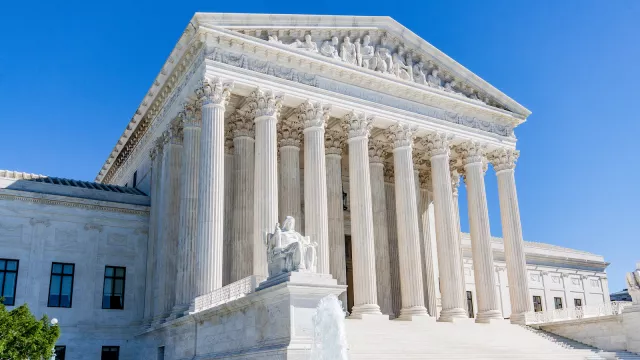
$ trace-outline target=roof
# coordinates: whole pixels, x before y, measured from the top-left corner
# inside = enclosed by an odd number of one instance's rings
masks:
[[[119,167],[130,151],[135,148],[138,140],[154,120],[159,110],[167,100],[175,87],[175,81],[179,78],[178,74],[183,71],[193,58],[184,54],[192,54],[194,44],[197,40],[197,30],[201,27],[223,31],[236,31],[241,28],[272,29],[284,27],[294,29],[337,29],[354,28],[386,31],[399,38],[418,52],[426,55],[444,68],[474,87],[481,89],[509,110],[519,124],[532,113],[527,109],[467,69],[399,23],[388,16],[352,16],[261,14],[215,13],[196,13],[190,22],[153,82],[148,92],[144,95],[140,105],[134,112],[126,128],[109,155],[96,177],[97,182],[109,181],[113,171]],[[120,156],[126,148],[124,156]]]
[[[82,188],[94,190],[136,195],[141,195],[146,196],[146,194],[135,188],[104,184],[93,182],[54,177],[36,174],[15,171],[5,170],[0,170],[0,178],[31,181],[36,182],[58,185]]]

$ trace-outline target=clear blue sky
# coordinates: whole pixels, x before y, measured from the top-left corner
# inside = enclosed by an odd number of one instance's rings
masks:
[[[581,249],[603,255],[612,264],[608,268],[611,292],[624,287],[624,272],[631,271],[640,254],[637,181],[640,177],[637,151],[640,132],[639,98],[640,64],[640,1],[424,1],[420,2],[340,1],[117,1],[99,2],[7,1],[0,5],[0,136],[2,140],[0,168],[92,181],[195,11],[367,15],[389,15],[534,112],[516,132],[522,154],[516,174],[525,239]],[[486,180],[493,235],[501,235],[495,176],[490,170]],[[468,231],[465,201],[461,201],[462,229]]]

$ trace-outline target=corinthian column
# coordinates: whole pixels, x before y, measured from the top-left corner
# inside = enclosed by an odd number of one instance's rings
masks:
[[[345,139],[344,132],[330,129],[325,131],[325,149],[327,184],[328,232],[330,260],[330,272],[340,285],[346,285],[346,269],[343,202],[342,191],[342,153]],[[347,310],[347,292],[345,291],[339,297],[342,303],[343,309]]]
[[[160,209],[161,184],[162,168],[162,141],[156,141],[150,152],[151,164],[151,207],[149,221],[149,235],[147,249],[146,286],[145,293],[144,322],[145,326],[149,326],[153,320],[154,314],[154,303],[157,297],[158,277],[155,272],[157,259],[159,230],[159,221],[158,221]]]
[[[392,306],[394,316],[398,315],[402,306],[400,279],[400,270],[398,248],[398,237],[397,222],[394,171],[392,163],[386,163],[384,169],[386,207],[387,209],[387,229],[390,269],[389,273],[390,279]]]
[[[231,129],[234,146],[234,175],[235,190],[232,209],[233,216],[232,231],[232,265],[230,281],[234,282],[253,274],[254,215],[254,174],[255,168],[254,157],[254,132],[253,119],[239,109],[231,116],[229,125]]]
[[[193,264],[195,256],[195,250],[197,235],[197,200],[200,139],[201,113],[196,114],[195,104],[186,103],[180,116],[183,120],[183,159],[181,173],[182,178],[180,196],[180,219],[178,249],[178,267],[176,293],[176,303],[174,307],[172,316],[178,317],[187,310],[192,299],[195,281]]]
[[[304,129],[304,167],[305,227],[306,235],[318,244],[317,251],[317,272],[322,273],[330,273],[330,267],[328,233],[327,191],[324,134],[326,123],[329,117],[330,107],[307,101],[298,106],[298,119],[302,122]]]
[[[170,128],[163,134],[164,146],[162,172],[162,188],[160,217],[161,231],[159,235],[160,248],[158,265],[156,270],[160,275],[160,293],[157,300],[159,305],[157,314],[162,314],[163,318],[169,315],[175,303],[176,297],[176,283],[177,265],[176,256],[178,249],[179,225],[179,213],[181,186],[180,186],[183,144],[182,124],[179,118],[170,123]]]
[[[343,126],[348,133],[349,155],[349,173],[351,213],[352,258],[353,268],[354,305],[352,309],[352,317],[359,318],[368,315],[381,315],[380,308],[377,304],[377,295],[375,251],[371,189],[368,161],[368,141],[369,133],[372,127],[372,119],[366,118],[364,114],[356,114],[352,112],[345,116]]]
[[[423,280],[425,303],[430,316],[437,317],[437,298],[435,269],[433,255],[431,232],[431,222],[429,208],[432,201],[428,194],[431,187],[431,179],[430,170],[427,169],[420,171],[418,179],[420,185],[419,194],[419,209],[418,213],[421,233],[421,248],[422,252]]]
[[[508,149],[498,149],[489,154],[489,158],[497,174],[500,206],[507,272],[512,311],[510,319],[512,323],[525,324],[525,314],[531,310],[524,247],[514,173],[515,165],[519,155],[519,151]]]
[[[464,166],[464,177],[467,188],[468,208],[475,283],[476,288],[478,313],[475,322],[488,322],[492,319],[502,319],[496,291],[494,264],[491,245],[491,238],[488,209],[485,190],[484,175],[486,170],[484,154],[486,146],[474,141],[467,141],[459,146],[459,152],[462,157],[462,162]]]
[[[452,321],[456,318],[465,318],[467,315],[465,311],[465,297],[461,285],[463,273],[461,272],[462,268],[460,250],[457,241],[459,234],[455,213],[449,164],[449,157],[450,151],[447,135],[440,133],[430,133],[424,139],[424,145],[431,162],[431,170],[434,198],[434,205],[436,225],[437,251],[441,288],[442,306],[439,321]]]
[[[386,144],[379,140],[373,140],[369,142],[369,161],[372,202],[375,254],[377,297],[378,303],[382,313],[391,317],[395,317],[392,306],[390,274],[389,242],[388,238],[387,213],[384,176],[384,161],[387,155]]]
[[[196,93],[202,103],[202,126],[200,142],[198,185],[198,225],[195,296],[204,295],[222,286],[223,274],[223,248],[224,170],[224,146],[225,142],[224,125],[224,111],[230,95],[230,91],[233,85],[229,83],[224,83],[218,78],[204,82],[202,87],[198,89]]]
[[[254,119],[255,127],[255,161],[254,184],[254,226],[253,249],[253,275],[268,276],[266,253],[264,244],[267,234],[272,232],[278,220],[278,198],[277,135],[276,126],[282,103],[282,96],[276,96],[270,91],[266,91],[259,88],[251,93],[248,104]]]
[[[223,245],[224,252],[223,257],[223,286],[227,285],[231,282],[231,274],[234,262],[233,253],[233,216],[231,216],[233,209],[233,203],[235,192],[234,152],[233,137],[231,127],[227,126],[225,133],[225,145],[224,168],[224,186],[225,190],[224,203],[224,208]]]
[[[416,188],[413,169],[412,150],[415,129],[405,124],[398,123],[391,126],[387,134],[394,146],[394,158],[396,205],[398,234],[398,241],[402,304],[399,318],[409,320],[416,316],[428,316],[424,303],[421,260],[421,253],[416,196]]]
[[[301,196],[300,159],[300,146],[302,135],[302,124],[293,117],[285,120],[281,120],[278,124],[278,131],[280,159],[279,196],[279,217],[283,220],[287,216],[291,216],[298,220],[302,220]],[[304,226],[300,226],[299,232],[306,234],[304,230]],[[298,222],[302,225],[302,221]]]
[[[459,191],[460,181],[461,167],[458,163],[458,159],[449,159],[449,165],[451,180],[454,213],[456,233],[456,247],[459,249],[461,274],[460,281],[461,293],[466,296],[466,282],[464,268],[464,256],[461,243],[462,242],[461,235],[461,227],[459,205]],[[465,300],[464,307],[468,314],[467,302]]]

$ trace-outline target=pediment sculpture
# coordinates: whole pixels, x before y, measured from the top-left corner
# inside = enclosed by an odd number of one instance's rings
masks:
[[[640,305],[640,263],[638,263],[634,272],[627,273],[626,279],[627,281],[629,295],[632,297],[633,305]]]
[[[277,223],[273,233],[268,234],[267,239],[267,260],[269,277],[271,277],[294,271],[301,271],[316,272],[316,268],[317,256],[316,251],[317,243],[311,241],[309,236],[305,236],[295,231],[295,220],[292,216],[287,216],[282,227]]]

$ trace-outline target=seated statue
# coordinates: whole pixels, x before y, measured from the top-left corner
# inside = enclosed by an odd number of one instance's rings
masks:
[[[635,272],[627,273],[627,282],[629,295],[632,297],[633,305],[640,305],[640,263],[637,263]]]
[[[306,237],[295,231],[295,220],[292,216],[287,216],[281,229],[280,224],[276,224],[275,231],[267,236],[267,257],[269,277],[298,270],[305,271],[316,272],[316,243],[311,241],[309,237]]]

